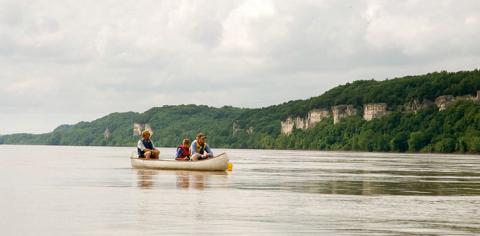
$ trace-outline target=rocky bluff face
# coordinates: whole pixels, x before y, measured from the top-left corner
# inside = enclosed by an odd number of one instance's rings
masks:
[[[321,121],[332,116],[334,124],[341,122],[341,120],[347,117],[357,115],[358,111],[353,105],[339,105],[330,107],[330,110],[324,109],[314,109],[309,112],[305,118],[301,117],[287,117],[287,119],[281,122],[281,130],[282,134],[288,135],[292,133],[294,128],[303,130],[311,128]],[[398,111],[403,112],[416,112],[422,109],[436,105],[440,112],[457,101],[466,100],[480,102],[480,89],[477,93],[476,97],[470,95],[453,97],[452,95],[445,95],[437,97],[434,102],[427,100],[420,101],[416,99],[398,108]],[[388,104],[384,103],[369,103],[363,105],[363,118],[367,121],[377,118],[380,118],[388,114]]]
[[[332,112],[326,109],[314,109],[309,112],[305,118],[299,117],[294,117],[296,118],[289,117],[284,121],[281,122],[281,129],[283,134],[290,134],[293,130],[295,128],[304,130],[310,128],[314,127],[317,123],[323,120],[332,116]]]
[[[372,103],[368,104],[365,104],[364,109],[364,114],[363,116],[365,120],[369,121],[375,118],[379,118],[384,116],[388,114],[387,109],[387,104],[385,103]]]

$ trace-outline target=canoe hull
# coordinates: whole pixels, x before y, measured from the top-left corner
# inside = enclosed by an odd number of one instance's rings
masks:
[[[196,161],[186,161],[164,160],[148,160],[137,158],[131,158],[131,164],[133,168],[150,169],[176,170],[181,170],[204,171],[223,171],[227,170],[229,158],[224,152],[223,154],[211,159]]]

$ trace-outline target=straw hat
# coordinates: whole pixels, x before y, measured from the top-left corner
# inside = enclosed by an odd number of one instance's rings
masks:
[[[142,133],[142,137],[145,137],[147,133],[148,134],[151,135],[151,132],[148,130],[144,130]]]

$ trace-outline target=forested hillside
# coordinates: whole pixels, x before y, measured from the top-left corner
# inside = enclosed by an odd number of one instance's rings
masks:
[[[63,125],[57,128],[51,133],[35,135],[29,134],[16,134],[3,136],[1,142],[8,144],[32,144],[65,145],[127,146],[136,144],[139,137],[132,132],[133,123],[148,124],[153,130],[154,134],[152,138],[157,146],[176,146],[185,137],[193,138],[197,132],[205,132],[209,134],[209,142],[223,145],[231,141],[226,138],[230,137],[232,122],[244,110],[242,109],[229,107],[217,108],[193,105],[181,105],[179,106],[166,106],[153,108],[143,113],[136,113],[132,112],[122,113],[113,113],[91,122],[81,122],[75,125]],[[109,133],[108,137],[104,134],[107,129]]]
[[[434,106],[416,112],[405,112],[400,108],[414,101],[433,101],[441,95],[463,96],[468,95],[475,96],[480,87],[480,70],[453,73],[439,72],[416,76],[411,76],[381,81],[370,80],[366,81],[357,81],[336,87],[319,96],[303,100],[292,101],[277,105],[256,109],[245,109],[226,106],[221,108],[193,105],[167,106],[153,108],[143,113],[128,112],[111,114],[91,122],[83,122],[73,125],[62,125],[50,133],[37,135],[27,134],[4,135],[0,137],[0,143],[11,144],[87,145],[100,145],[123,146],[134,145],[138,138],[132,130],[134,123],[147,124],[154,130],[153,140],[159,146],[176,146],[185,137],[193,138],[197,132],[207,132],[209,144],[214,147],[233,148],[303,149],[326,150],[390,151],[399,152],[463,152],[480,153],[480,104],[475,101],[458,101],[441,112]],[[360,110],[365,103],[388,103],[389,114],[384,117],[366,121],[359,115],[350,117],[334,125],[331,119],[322,120],[315,127],[305,130],[295,129],[291,135],[282,134],[281,121],[291,116],[305,116],[310,110],[320,108],[329,109],[332,105],[351,104]]]

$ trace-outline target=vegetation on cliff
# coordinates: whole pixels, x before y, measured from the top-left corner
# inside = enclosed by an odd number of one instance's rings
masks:
[[[315,128],[304,131],[296,130],[289,136],[280,136],[266,145],[270,147],[290,149],[346,150],[353,150],[387,152],[440,152],[444,153],[463,152],[480,153],[480,105],[470,101],[460,101],[442,112],[434,107],[419,111],[418,114],[394,112],[384,117],[370,121],[365,121],[359,116],[350,117],[335,125],[329,120],[322,121]]]
[[[60,126],[51,133],[35,135],[29,134],[17,134],[1,136],[0,143],[11,144],[89,145],[133,146],[139,137],[132,134],[132,123],[149,124],[155,133],[153,139],[158,146],[177,146],[184,137],[193,138],[198,131],[206,132],[209,137],[208,141],[212,147],[237,148],[302,149],[327,150],[340,150],[414,152],[462,152],[480,153],[480,105],[472,101],[460,101],[440,112],[435,106],[412,113],[401,112],[401,107],[413,101],[435,100],[436,97],[447,94],[456,96],[475,95],[480,88],[480,70],[466,72],[440,72],[381,81],[370,80],[366,81],[358,81],[335,87],[322,95],[305,100],[299,100],[257,109],[247,109],[228,107],[217,108],[193,105],[167,106],[153,108],[143,113],[114,113],[91,122],[81,122],[77,124]],[[358,108],[367,103],[387,103],[391,114],[371,121],[364,121],[360,115],[347,118],[335,125],[331,118],[322,121],[312,128],[305,130],[294,130],[291,135],[282,135],[280,122],[290,116],[305,116],[310,110],[318,108],[328,108],[334,105],[351,104]],[[108,136],[104,135],[108,130]]]

